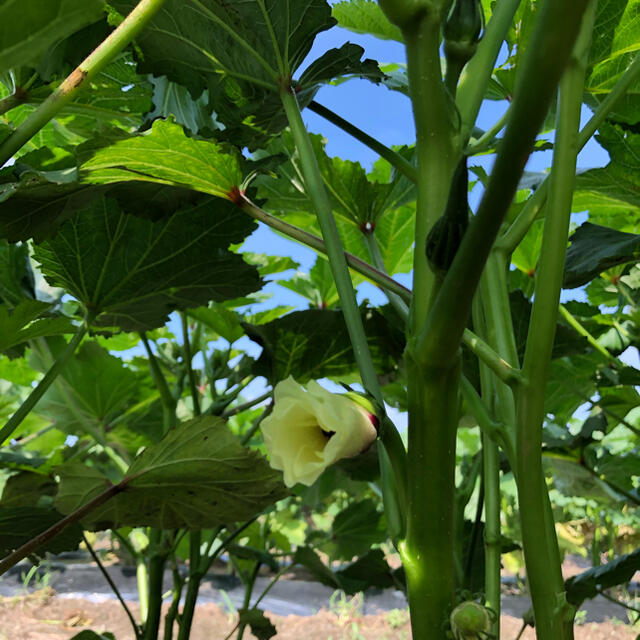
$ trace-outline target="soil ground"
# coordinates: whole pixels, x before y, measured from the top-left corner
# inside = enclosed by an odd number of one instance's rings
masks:
[[[68,640],[87,628],[97,632],[111,631],[118,640],[135,640],[130,624],[120,605],[113,601],[96,602],[55,596],[50,589],[27,596],[3,598],[0,602],[0,640]],[[352,612],[345,612],[340,615],[323,609],[313,616],[276,616],[268,614],[278,631],[277,640],[398,640],[411,640],[406,611],[399,610],[372,615],[358,615]],[[236,617],[214,604],[206,603],[197,607],[191,640],[224,640],[236,624]],[[639,630],[611,621],[576,626],[576,640],[635,640]],[[522,625],[519,619],[504,615],[501,620],[504,640],[515,639]],[[520,640],[535,640],[535,632],[528,627]],[[137,605],[130,603],[134,618],[138,613]],[[245,632],[244,639],[253,640],[253,635]]]

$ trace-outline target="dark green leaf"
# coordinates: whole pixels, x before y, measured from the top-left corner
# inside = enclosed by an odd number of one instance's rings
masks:
[[[576,607],[580,607],[585,600],[595,598],[601,590],[628,583],[632,578],[636,571],[640,570],[640,549],[629,554],[625,554],[606,564],[592,568],[566,580],[565,584],[568,602]]]
[[[355,360],[341,311],[311,309],[288,314],[269,323],[257,326],[244,324],[245,332],[263,347],[263,351],[255,367],[255,373],[267,377],[273,384],[291,375],[301,383],[313,378],[346,376],[356,370]],[[367,308],[364,312],[365,329],[373,359],[379,373],[395,371],[404,347],[404,337],[400,331],[392,327],[378,311]]]
[[[581,286],[589,282],[600,273],[612,267],[633,261],[640,260],[640,235],[626,233],[587,222],[582,224],[570,238],[571,244],[567,251],[564,273],[563,284],[564,288],[573,288]]]
[[[47,475],[27,471],[23,471],[9,477],[4,487],[0,504],[1,507],[13,507],[38,506],[41,497],[45,496],[50,497],[54,496],[57,490],[57,484]]]
[[[0,507],[0,552],[3,557],[35,537],[62,519],[61,514],[51,508],[27,506],[17,507]],[[82,537],[82,528],[77,524],[73,524],[65,529],[57,536],[50,540],[35,551],[35,555],[42,556],[45,552],[58,553],[77,549]]]
[[[115,636],[109,632],[104,632],[100,634],[89,630],[85,630],[74,636],[69,640],[116,640]]]
[[[208,416],[185,422],[168,432],[161,442],[146,449],[131,465],[126,476],[130,481],[124,491],[101,507],[89,514],[82,523],[94,530],[124,526],[149,526],[166,529],[184,528],[203,529],[250,519],[270,505],[286,495],[279,472],[272,470],[264,458],[242,446],[220,418]],[[81,465],[69,465],[59,469],[61,483],[56,505],[67,514],[105,490],[105,478]]]
[[[375,544],[383,542],[386,538],[385,532],[380,526],[381,514],[377,509],[377,505],[371,500],[363,500],[351,504],[336,516],[331,529],[330,547],[332,547],[332,555],[335,559],[350,560],[355,556],[363,555]]]
[[[256,563],[258,562],[270,568],[277,573],[280,569],[277,559],[269,552],[244,545],[240,545],[233,543],[227,545],[225,548],[229,554],[237,558],[245,560],[250,560]]]
[[[198,306],[211,300],[221,301],[258,290],[261,283],[255,268],[245,263],[240,256],[227,251],[228,244],[240,242],[256,225],[246,217],[239,214],[233,204],[210,197],[202,197],[196,204],[184,207],[154,223],[122,212],[114,199],[105,198],[98,199],[63,225],[55,237],[37,246],[35,254],[49,283],[64,288],[89,309],[100,314],[97,322],[105,326],[118,326],[127,331],[142,330],[162,326],[171,310]]]
[[[35,299],[35,291],[34,278],[30,263],[28,245],[24,244],[18,245],[10,244],[5,241],[0,241],[0,300],[6,305],[13,308],[26,298]]]
[[[50,46],[63,39],[87,24],[97,21],[103,16],[103,0],[84,0],[80,2],[73,0],[1,0],[0,7],[0,74],[10,69],[23,66],[33,61]]]
[[[247,609],[242,608],[238,610],[239,619],[239,623],[245,625],[249,625],[252,633],[258,640],[268,640],[277,634],[276,628],[272,623],[265,615],[263,610],[256,608]]]

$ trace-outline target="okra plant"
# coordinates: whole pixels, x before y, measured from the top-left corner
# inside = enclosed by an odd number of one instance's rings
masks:
[[[137,640],[188,640],[202,579],[223,553],[247,590],[236,629],[267,639],[277,632],[259,606],[267,591],[291,566],[302,565],[323,583],[352,594],[372,586],[406,590],[414,640],[499,638],[501,556],[511,549],[522,549],[538,639],[571,640],[577,606],[603,589],[626,582],[640,566],[637,551],[615,557],[610,564],[563,582],[556,526],[565,498],[581,497],[585,512],[635,516],[640,475],[638,369],[628,363],[640,336],[640,160],[640,22],[636,0],[149,0],[21,1],[0,1],[0,333],[2,402],[0,532],[2,573],[22,561],[84,545],[103,570],[92,533],[108,531],[115,550],[137,566],[141,614],[135,617],[116,589]],[[415,120],[415,144],[391,147],[321,103],[322,87],[358,78],[407,97]],[[305,110],[317,113],[381,156],[371,169],[327,155],[323,139],[305,126]],[[373,61],[345,33],[343,46],[311,55],[315,36],[335,26],[404,44],[407,61]],[[243,251],[243,243],[259,224],[317,252],[314,268],[291,276],[292,258]],[[272,305],[264,288],[267,275],[307,300],[309,309]],[[577,170],[578,153],[593,137],[611,156],[606,168]],[[518,522],[507,531],[501,493],[508,482],[516,486]],[[479,111],[492,100],[509,106],[486,131],[477,126]],[[356,290],[364,280],[380,288],[386,304],[357,303]],[[553,150],[549,171],[523,174],[531,154]],[[406,439],[392,422],[389,406],[409,414]],[[164,571],[174,577],[170,609],[162,616]],[[261,568],[273,574],[265,591],[253,594]],[[384,553],[398,552],[403,568],[391,570]],[[321,379],[343,384],[345,392],[329,393]],[[399,284],[398,273],[411,273],[411,287]]]

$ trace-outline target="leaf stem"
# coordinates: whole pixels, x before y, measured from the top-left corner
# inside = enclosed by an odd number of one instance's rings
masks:
[[[272,394],[272,390],[268,390],[268,391],[261,395],[253,399],[237,405],[228,409],[227,409],[220,414],[220,417],[227,418],[240,413],[255,406],[256,405],[270,398]]]
[[[164,426],[165,430],[169,429],[172,425],[174,418],[176,403],[174,398],[169,388],[165,377],[161,370],[156,357],[152,350],[145,333],[139,333],[140,337],[142,341],[149,360],[149,364],[153,380],[158,389],[163,406],[164,412]]]
[[[83,540],[86,547],[100,571],[123,608],[133,628],[136,639],[140,638],[141,634],[140,626],[137,624],[128,606],[124,600],[117,586],[109,574],[92,546],[83,531]]]
[[[541,253],[536,276],[536,286],[522,371],[525,380],[518,390],[518,418],[516,428],[516,463],[519,473],[518,491],[523,542],[528,579],[535,613],[537,634],[540,640],[559,640],[572,638],[573,610],[566,601],[553,519],[550,513],[541,456],[545,392],[555,334],[571,210],[577,153],[580,116],[586,69],[586,58],[590,42],[596,3],[590,0],[574,50],[560,84],[554,153]]]
[[[595,350],[606,358],[608,362],[616,362],[617,360],[606,348],[601,345],[597,340],[566,308],[563,304],[559,304],[559,310],[560,314],[567,323],[580,335],[586,338],[589,343]]]
[[[364,387],[379,403],[383,404],[377,376],[371,357],[361,317],[339,234],[313,149],[294,94],[287,89],[281,92],[281,99],[286,112],[296,147],[300,156],[304,178],[310,199],[313,203],[322,233],[335,283],[339,294],[342,310]]]
[[[495,373],[500,380],[510,386],[518,385],[522,379],[520,371],[512,366],[497,353],[488,343],[468,329],[465,329],[463,335],[463,343],[485,364]]]
[[[397,170],[415,183],[417,180],[417,172],[416,167],[399,154],[360,129],[331,110],[315,101],[312,101],[307,107],[312,111],[321,116],[353,137],[377,153]]]
[[[485,151],[491,147],[493,143],[499,143],[499,140],[496,140],[496,136],[505,126],[508,121],[510,113],[509,107],[496,121],[474,144],[467,147],[464,152],[466,155],[471,156],[476,155]]]
[[[90,512],[108,501],[119,493],[125,490],[130,480],[126,478],[116,485],[110,485],[107,489],[72,513],[63,518],[43,532],[30,540],[7,556],[0,563],[0,574],[1,576],[23,559],[35,551],[41,546],[57,536],[70,525],[80,521]]]
[[[186,364],[189,383],[193,406],[193,414],[195,418],[201,414],[199,396],[198,386],[196,382],[195,375],[192,366],[192,356],[187,317],[186,313],[180,312],[181,323],[183,338],[183,343],[184,359]]]
[[[11,157],[67,104],[73,100],[79,92],[90,85],[91,80],[111,62],[140,32],[163,5],[166,0],[141,0],[138,4],[116,29],[83,61],[41,105],[30,114],[0,146],[0,166],[4,165]]]
[[[261,209],[243,196],[240,207],[243,211],[255,219],[299,242],[308,246],[319,252],[327,255],[328,251],[323,239],[286,222]],[[411,291],[388,276],[356,256],[345,251],[343,253],[349,267],[366,277],[380,286],[398,295],[407,303],[411,297]]]
[[[60,373],[65,365],[73,355],[86,334],[88,330],[88,326],[92,320],[93,316],[88,316],[78,328],[74,336],[43,377],[11,417],[0,431],[0,445],[4,444],[8,438],[12,435],[26,417],[33,409],[44,394],[49,389]]]
[[[27,101],[27,92],[21,89],[17,89],[14,93],[0,100],[0,116],[4,115],[7,112],[23,103]]]
[[[364,231],[363,237],[366,244],[375,267],[381,273],[388,275],[386,269],[374,231]],[[384,292],[392,306],[406,324],[409,319],[409,309],[402,297],[395,293],[390,291],[383,287]]]

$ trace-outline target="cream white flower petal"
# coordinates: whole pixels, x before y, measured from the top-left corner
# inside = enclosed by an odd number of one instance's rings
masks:
[[[285,484],[290,487],[298,482],[310,486],[327,466],[343,458],[355,455],[367,448],[377,438],[377,433],[367,410],[346,396],[331,393],[314,381],[310,381],[305,388],[290,377],[276,385],[274,392],[274,410],[262,423],[262,431],[272,467],[283,471]]]

